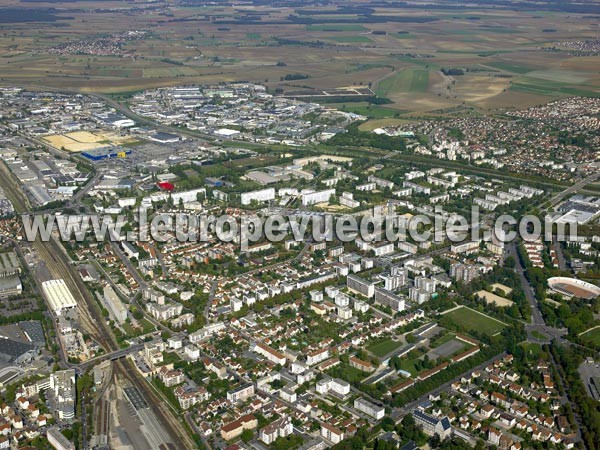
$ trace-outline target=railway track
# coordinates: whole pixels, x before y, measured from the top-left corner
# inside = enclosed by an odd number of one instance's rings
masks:
[[[172,442],[178,449],[194,449],[198,448],[183,425],[183,416],[180,422],[175,416],[173,421],[168,419],[173,416],[173,414],[164,400],[160,399],[149,383],[145,381],[139,383],[138,373],[131,360],[126,359],[114,362],[114,371],[119,374],[122,378],[129,381],[137,388],[148,403],[154,406],[153,412],[169,436],[178,436],[180,439],[180,443]]]
[[[38,236],[32,245],[39,256],[45,263],[52,276],[63,279],[76,300],[83,300],[83,304],[79,304],[79,318],[82,325],[89,332],[90,336],[108,352],[116,351],[119,347],[117,342],[94,299],[71,264],[62,246],[54,238],[45,243]],[[139,373],[130,360],[115,362],[114,367],[114,374],[130,381],[144,396],[150,405],[154,406],[153,411],[169,435],[169,439],[176,448],[193,449],[197,447],[179,420],[153,391],[148,383]],[[12,203],[17,214],[23,214],[31,211],[31,205],[6,165],[0,162],[0,183],[7,197]]]

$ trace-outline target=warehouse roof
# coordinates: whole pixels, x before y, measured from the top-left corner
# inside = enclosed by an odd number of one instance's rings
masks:
[[[54,280],[50,280],[42,283],[42,287],[46,298],[50,304],[52,310],[59,313],[65,309],[74,308],[78,305],[63,279],[56,279]]]

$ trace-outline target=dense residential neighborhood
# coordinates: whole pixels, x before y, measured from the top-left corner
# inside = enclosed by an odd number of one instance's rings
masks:
[[[269,94],[260,85],[240,84],[162,88],[132,95],[129,115],[91,96],[1,88],[0,155],[2,160],[0,294],[2,299],[0,449],[48,442],[56,448],[74,448],[72,442],[83,442],[83,448],[126,448],[129,442],[165,449],[172,426],[162,420],[165,408],[175,413],[196,444],[209,448],[248,449],[286,448],[321,449],[347,442],[409,448],[442,441],[515,450],[530,448],[574,448],[593,438],[579,425],[588,419],[572,399],[577,395],[584,407],[598,400],[600,372],[592,352],[598,349],[598,275],[600,198],[553,185],[548,179],[591,184],[598,173],[598,158],[589,152],[570,153],[569,144],[540,136],[526,144],[530,152],[505,148],[520,126],[509,121],[501,132],[491,118],[415,122],[402,130],[382,129],[366,135],[402,139],[403,149],[392,149],[374,159],[352,151],[340,152],[335,139],[347,139],[358,116]],[[264,232],[245,243],[241,237],[225,240],[210,232],[205,239],[180,239],[179,230],[167,230],[159,241],[140,237],[155,227],[139,217],[142,211],[149,217],[191,215],[265,220],[284,215],[290,220],[277,228],[282,238],[270,241]],[[596,100],[575,98],[506,114],[551,126],[565,119],[577,133],[597,127]],[[506,240],[511,225],[494,229],[492,220],[506,213],[521,215],[535,210],[552,227],[577,224],[584,233],[563,242],[545,238]],[[319,220],[343,217],[366,219],[376,225],[389,224],[402,231],[391,241],[386,229],[348,239],[317,239]],[[123,231],[134,238],[103,239],[92,229],[59,230],[61,219],[79,214],[126,220]],[[56,218],[48,240],[28,239],[25,218]],[[473,171],[473,166],[518,171],[528,177]],[[308,235],[296,237],[293,229],[304,220],[316,220]],[[405,154],[437,156],[418,163],[394,158]],[[243,142],[288,145],[281,148],[244,147]],[[459,239],[433,227],[438,222],[448,223]],[[555,160],[541,161],[540,152],[555,147]],[[319,141],[317,153],[295,146]],[[465,215],[472,223],[454,227],[457,216]],[[208,142],[194,132],[218,137]],[[156,121],[153,128],[135,117]],[[464,167],[445,163],[466,160]],[[414,234],[429,231],[430,240]]]

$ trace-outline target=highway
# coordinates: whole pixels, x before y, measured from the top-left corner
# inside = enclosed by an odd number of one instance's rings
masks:
[[[550,200],[551,207],[555,207],[559,203],[567,196],[576,192],[584,187],[588,184],[593,183],[596,179],[600,178],[600,172],[597,172],[584,179],[583,179],[553,196]]]
[[[507,254],[513,257],[515,261],[515,271],[518,276],[526,298],[530,306],[531,314],[531,323],[526,325],[528,336],[528,340],[532,342],[544,344],[550,343],[551,339],[556,339],[563,343],[563,337],[567,330],[552,327],[546,324],[541,313],[535,293],[525,275],[525,269],[523,268],[518,255],[516,241],[508,244]],[[538,333],[548,337],[542,340]],[[533,335],[535,331],[538,336]]]

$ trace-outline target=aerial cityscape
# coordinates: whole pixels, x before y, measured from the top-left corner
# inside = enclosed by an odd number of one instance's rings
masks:
[[[0,449],[116,450],[317,450],[600,449],[600,6],[596,0],[416,0],[409,2],[385,0],[213,0],[4,0],[0,5]]]

